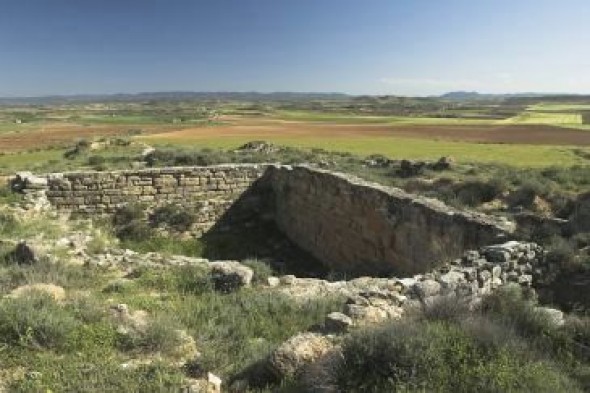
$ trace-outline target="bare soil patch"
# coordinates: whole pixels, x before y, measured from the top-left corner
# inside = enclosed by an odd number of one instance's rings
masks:
[[[441,139],[453,141],[480,143],[511,144],[590,146],[590,131],[572,129],[543,125],[394,125],[372,124],[332,124],[308,122],[290,122],[261,119],[244,119],[230,125],[211,127],[188,128],[168,133],[164,135],[156,134],[155,137],[174,139],[205,139],[229,137],[250,137],[254,139],[263,139],[267,137],[312,137],[316,138],[343,137],[356,137],[385,136],[424,139]]]
[[[167,128],[160,126],[138,126],[138,127],[126,125],[122,126],[116,125],[106,125],[86,126],[74,124],[68,124],[59,123],[43,125],[34,130],[28,130],[16,133],[10,133],[0,134],[0,152],[8,152],[39,148],[43,148],[51,146],[61,146],[68,145],[79,139],[88,138],[122,136],[127,135],[130,129],[141,128],[143,133],[165,132]],[[178,126],[173,129],[178,131]]]

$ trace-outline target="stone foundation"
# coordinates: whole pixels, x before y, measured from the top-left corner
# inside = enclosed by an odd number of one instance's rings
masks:
[[[302,166],[297,167],[268,165],[223,165],[210,167],[181,167],[123,171],[51,174],[39,177],[28,174],[17,175],[12,181],[13,189],[30,194],[43,193],[51,205],[58,209],[89,214],[110,213],[122,204],[138,202],[156,206],[174,203],[197,208],[198,233],[205,233],[222,224],[229,225],[249,217],[267,216],[274,219],[279,228],[290,240],[325,264],[329,269],[354,275],[407,275],[427,271],[444,261],[449,261],[459,256],[467,249],[474,249],[506,239],[514,229],[509,223],[496,220],[488,216],[454,209],[439,201],[420,197],[398,189],[367,182],[355,177]]]

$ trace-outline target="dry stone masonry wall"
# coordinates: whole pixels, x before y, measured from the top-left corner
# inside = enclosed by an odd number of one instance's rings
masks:
[[[280,229],[289,239],[333,270],[358,275],[362,274],[406,276],[430,270],[441,262],[458,257],[467,249],[474,249],[506,239],[514,229],[510,223],[496,220],[487,216],[453,209],[438,201],[409,194],[401,190],[367,182],[355,177],[302,166],[295,167],[272,165],[224,165],[209,167],[183,167],[111,172],[64,173],[36,177],[30,174],[19,174],[12,182],[14,188],[26,193],[44,193],[49,203],[58,209],[89,213],[108,213],[125,203],[140,202],[152,205],[180,203],[197,207],[199,229],[204,232],[235,211],[250,210],[254,215],[263,213],[272,217]]]
[[[478,248],[484,245],[493,244],[507,237],[514,229],[510,223],[493,219],[488,216],[456,210],[439,201],[420,197],[398,189],[367,182],[356,177],[303,167],[269,167],[275,203],[274,209],[275,219],[281,229],[290,239],[322,261],[327,261],[334,270],[362,274],[390,274],[406,275],[427,271],[443,260],[450,260],[461,255],[464,250]]]
[[[18,174],[12,182],[13,188],[35,196],[41,191],[55,208],[80,213],[94,214],[111,213],[118,207],[127,203],[142,203],[152,207],[170,204],[180,204],[196,208],[198,213],[196,227],[199,232],[205,231],[214,225],[217,221],[239,198],[243,198],[253,185],[264,173],[266,167],[257,165],[223,165],[212,167],[187,167],[161,168],[107,172],[82,172],[60,173],[38,176],[25,173]]]

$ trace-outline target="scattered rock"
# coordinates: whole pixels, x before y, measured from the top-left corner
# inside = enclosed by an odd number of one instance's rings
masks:
[[[250,268],[236,261],[220,261],[216,262],[211,262],[209,265],[211,269],[211,276],[216,289],[223,292],[230,292],[245,286],[250,286],[253,276],[253,270]]]
[[[292,337],[277,348],[269,357],[269,368],[274,375],[281,380],[287,377],[291,377],[295,375],[305,366],[317,360],[326,354],[334,348],[333,342],[326,336],[315,333],[302,333]]]
[[[188,379],[188,393],[221,393],[221,389],[222,381],[219,377],[212,373],[208,372],[204,378],[196,379]]]
[[[125,335],[145,332],[148,325],[148,315],[146,311],[142,310],[138,310],[130,312],[127,304],[118,304],[110,307],[111,314],[118,323],[120,324],[117,330],[120,333]]]
[[[345,307],[345,314],[349,316],[353,320],[356,325],[368,325],[377,324],[382,322],[388,319],[388,313],[380,307],[372,306],[365,306],[354,304],[347,304]]]
[[[284,285],[294,285],[297,279],[298,278],[293,275],[287,275],[280,277],[280,283]]]
[[[333,312],[328,314],[325,320],[325,328],[329,331],[339,333],[348,331],[352,327],[354,323],[352,319],[348,316],[342,313],[338,312]]]
[[[268,277],[267,281],[267,285],[270,287],[276,287],[280,285],[280,280],[278,277],[270,276],[272,277]]]
[[[541,313],[545,314],[549,320],[555,327],[559,327],[564,325],[565,321],[564,317],[564,313],[560,310],[554,308],[544,307],[537,307],[536,310]]]
[[[440,292],[441,288],[441,284],[434,280],[429,279],[417,282],[413,287],[413,290],[419,298],[424,299],[428,297],[436,295]]]

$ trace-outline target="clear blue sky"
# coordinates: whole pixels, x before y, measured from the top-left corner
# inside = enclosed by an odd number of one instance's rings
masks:
[[[6,0],[0,0],[0,96],[157,91],[335,91],[359,94],[395,94],[416,95],[435,94],[452,90],[476,90],[484,92],[510,92],[525,91],[590,93],[590,0]]]

